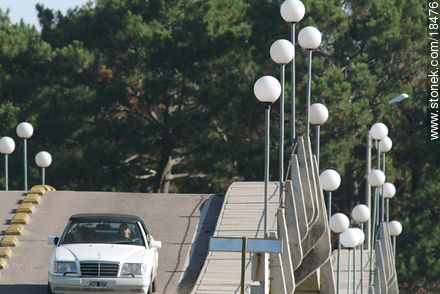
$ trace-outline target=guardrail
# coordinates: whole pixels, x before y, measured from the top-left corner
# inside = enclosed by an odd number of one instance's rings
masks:
[[[309,138],[297,137],[297,154],[292,154],[290,166],[290,180],[285,181],[285,197],[281,207],[278,211],[278,235],[285,240],[281,259],[284,278],[293,272],[293,281],[284,293],[289,293],[305,291],[313,291],[317,293],[336,293],[331,258],[330,230],[328,224],[324,197],[320,183],[316,158],[312,154]]]
[[[370,288],[370,293],[375,294],[395,294],[399,293],[398,286],[397,276],[395,264],[395,259],[391,243],[391,240],[386,223],[382,223],[379,228],[378,238],[375,243],[375,261],[376,267],[375,267],[373,284]]]

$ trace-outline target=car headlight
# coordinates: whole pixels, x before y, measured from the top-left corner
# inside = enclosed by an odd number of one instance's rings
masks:
[[[52,274],[63,275],[70,273],[74,274],[78,274],[78,269],[76,263],[74,262],[55,261],[54,263],[53,261],[51,268],[51,272]]]
[[[124,263],[121,270],[121,275],[132,275],[136,276],[141,275],[146,275],[147,273],[147,268],[146,264],[138,263]]]

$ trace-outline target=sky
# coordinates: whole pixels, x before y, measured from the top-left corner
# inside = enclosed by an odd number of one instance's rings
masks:
[[[40,26],[38,21],[37,14],[35,7],[37,3],[41,3],[46,7],[55,10],[60,10],[64,14],[68,9],[73,8],[77,6],[82,6],[90,0],[0,0],[0,8],[4,13],[9,7],[9,17],[12,23],[19,23],[22,18],[26,24],[27,23],[33,25],[35,25],[38,30],[40,30]]]

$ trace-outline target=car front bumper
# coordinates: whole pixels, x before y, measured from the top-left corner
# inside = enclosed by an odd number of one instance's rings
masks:
[[[151,277],[131,277],[123,278],[111,277],[113,278],[89,277],[61,276],[49,275],[49,283],[53,293],[81,293],[86,292],[109,293],[147,293],[151,282]]]

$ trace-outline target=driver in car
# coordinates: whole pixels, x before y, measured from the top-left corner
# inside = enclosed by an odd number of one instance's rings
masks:
[[[127,223],[122,223],[124,224],[121,224],[118,230],[118,237],[119,235],[122,239],[129,240],[131,241],[133,237],[133,234],[131,229],[128,225]]]

